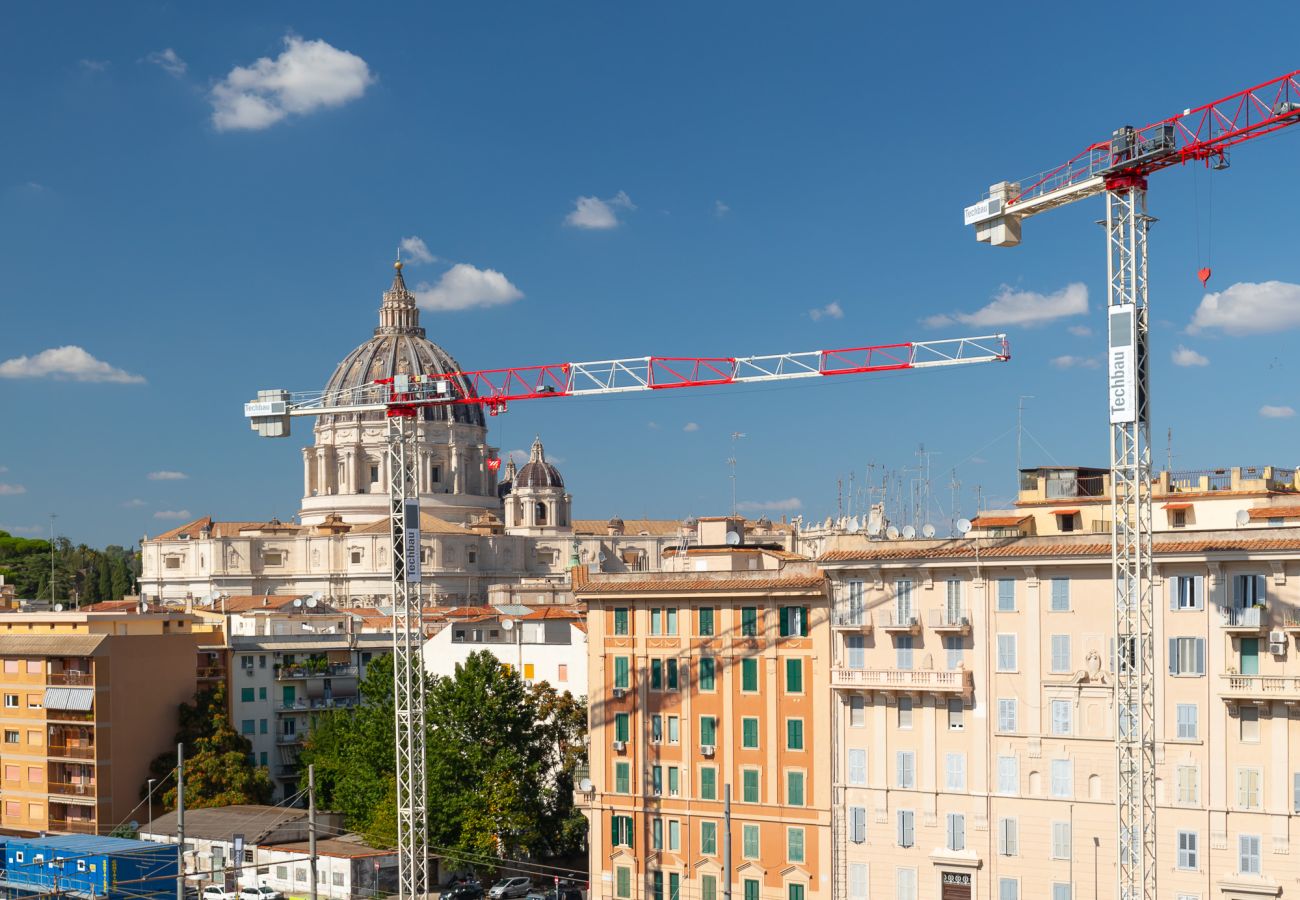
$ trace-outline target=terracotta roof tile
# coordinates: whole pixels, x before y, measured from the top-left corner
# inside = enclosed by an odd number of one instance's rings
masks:
[[[293,595],[244,595],[227,597],[222,604],[215,605],[213,609],[220,612],[223,608],[226,613],[252,612],[261,610],[272,611],[278,611],[287,606],[291,605],[295,599],[299,599],[305,595],[291,594]]]
[[[1029,516],[980,516],[971,521],[974,527],[1014,527],[1019,525],[1029,519]]]
[[[825,586],[825,577],[820,573],[810,575],[763,577],[702,578],[695,575],[669,575],[651,578],[598,577],[576,589],[581,594],[657,593],[746,592],[794,590],[817,590]]]
[[[975,559],[974,540],[967,540],[937,543],[882,544],[878,549],[854,550],[832,550],[818,558],[818,562],[884,561],[914,559]],[[1300,536],[1284,538],[1195,538],[1154,541],[1154,553],[1169,555],[1222,552],[1271,552],[1300,550]],[[1110,543],[1056,542],[1041,542],[1035,538],[1013,539],[991,546],[982,543],[979,552],[981,559],[1096,556],[1110,556]]]
[[[1300,517],[1300,505],[1269,507],[1255,508],[1248,510],[1248,515],[1251,520],[1279,518],[1296,518]]]

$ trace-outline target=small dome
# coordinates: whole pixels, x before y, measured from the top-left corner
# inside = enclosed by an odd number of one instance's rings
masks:
[[[513,480],[512,491],[517,491],[523,488],[563,488],[564,484],[562,476],[556,467],[545,460],[544,449],[539,436],[532,443],[529,461],[519,470]]]
[[[621,517],[616,515],[610,519],[607,523],[609,527],[617,527],[622,528],[625,524]]]

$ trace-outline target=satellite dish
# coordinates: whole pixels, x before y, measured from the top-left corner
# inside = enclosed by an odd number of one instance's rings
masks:
[[[297,608],[301,608],[303,606],[303,602],[302,598],[295,598],[293,602],[293,606]]]
[[[591,792],[594,788],[594,784],[590,778],[584,777],[579,784],[579,788],[585,793]]]
[[[849,533],[858,533],[861,529],[861,524],[858,517],[854,516],[849,520],[848,527]]]
[[[64,609],[64,605],[60,603],[54,605],[54,612],[62,612]]]
[[[309,596],[314,600],[319,601],[324,599],[324,594],[318,591],[313,593]]]
[[[740,544],[741,540],[740,535],[734,531],[727,531],[725,541],[728,546],[736,546]]]
[[[921,532],[924,538],[930,539],[934,537],[936,533],[936,529],[934,525],[927,522],[923,527]]]
[[[966,535],[972,528],[972,523],[969,519],[961,518],[956,521],[956,528],[959,534]]]
[[[317,607],[319,603],[318,599],[314,596],[307,598],[305,605],[309,608],[313,608]]]
[[[910,540],[916,537],[916,529],[910,524],[903,527],[902,536],[906,539]]]
[[[1244,526],[1248,524],[1250,519],[1249,512],[1243,509],[1238,511],[1236,515],[1236,524],[1239,526]]]
[[[900,532],[896,526],[890,525],[886,530],[886,535],[889,540],[897,540],[900,536]]]
[[[514,619],[506,618],[501,621],[501,626],[505,631],[510,631],[514,628],[515,624]]]
[[[868,534],[873,537],[878,537],[884,529],[883,523],[881,519],[873,517],[869,521],[867,527]]]

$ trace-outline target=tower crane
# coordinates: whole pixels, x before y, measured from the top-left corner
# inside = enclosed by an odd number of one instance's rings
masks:
[[[495,415],[515,401],[727,385],[961,365],[1009,360],[1009,347],[1005,334],[744,357],[648,357],[519,367],[441,374],[399,374],[335,392],[290,393],[284,390],[264,390],[243,408],[253,430],[263,437],[289,437],[292,418],[344,414],[382,414],[386,422],[386,461],[392,568],[392,610],[398,828],[399,892],[400,900],[412,900],[425,894],[428,846],[425,703],[420,644],[422,634],[420,592],[421,571],[419,506],[415,462],[418,457],[416,417],[425,406],[480,405]],[[493,470],[500,460],[491,459],[485,464]]]
[[[1117,900],[1156,900],[1155,713],[1152,572],[1152,543],[1147,234],[1153,218],[1146,211],[1147,176],[1172,166],[1196,161],[1220,170],[1229,166],[1229,149],[1300,122],[1300,71],[1293,72],[1140,128],[1125,125],[1055,168],[1020,182],[996,182],[982,200],[964,209],[964,223],[975,227],[977,240],[1001,247],[1019,244],[1023,219],[1103,193],[1106,201],[1108,328],[1107,404],[1110,426],[1112,510],[1112,574],[1115,600],[1116,674],[1117,841]]]

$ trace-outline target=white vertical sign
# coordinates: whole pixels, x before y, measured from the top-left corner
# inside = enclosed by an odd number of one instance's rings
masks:
[[[403,516],[403,523],[405,558],[405,582],[410,583],[419,583],[421,579],[419,508],[419,500],[409,499],[405,501]]]
[[[1107,392],[1111,424],[1136,423],[1138,415],[1136,325],[1136,309],[1134,304],[1119,304],[1109,307],[1109,353],[1107,373]]]

